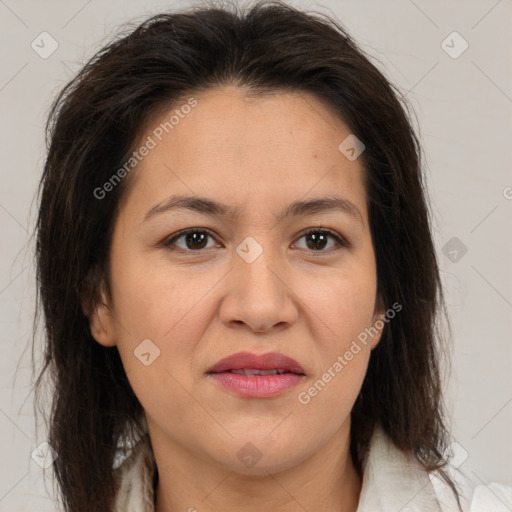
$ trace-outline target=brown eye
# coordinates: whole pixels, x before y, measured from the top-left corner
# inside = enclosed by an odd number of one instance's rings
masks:
[[[171,250],[179,249],[190,252],[199,252],[212,246],[208,246],[208,238],[214,239],[212,235],[208,230],[193,228],[183,231],[175,235],[162,244]],[[342,237],[330,231],[312,228],[301,236],[299,240],[305,239],[305,246],[298,248],[316,252],[328,252],[332,249],[349,246],[348,242]]]
[[[207,248],[208,238],[213,238],[211,234],[206,230],[194,229],[189,229],[178,234],[164,243],[165,246],[171,249],[175,246],[180,249],[187,251],[198,251]],[[181,240],[183,242],[176,243]]]
[[[330,249],[336,248],[336,246],[340,246],[344,247],[349,244],[341,237],[329,231],[316,229],[311,229],[302,235],[299,240],[304,239],[306,240],[305,247],[298,247],[300,248],[304,248],[308,250],[320,252],[326,252]],[[330,242],[331,239],[334,243]]]

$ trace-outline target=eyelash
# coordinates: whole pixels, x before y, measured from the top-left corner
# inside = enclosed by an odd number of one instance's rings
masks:
[[[333,250],[337,250],[350,247],[350,243],[342,236],[328,229],[322,228],[309,228],[301,233],[300,237],[296,240],[299,240],[305,236],[313,233],[327,235],[334,239],[339,246],[338,248],[334,247],[327,250],[319,249],[321,250],[306,250],[312,253],[329,253]],[[191,253],[200,253],[205,251],[207,249],[197,249],[197,250],[177,248],[171,247],[175,242],[188,234],[197,233],[205,233],[215,239],[215,237],[209,229],[205,228],[188,228],[177,233],[164,241],[163,246],[172,251],[181,251]]]

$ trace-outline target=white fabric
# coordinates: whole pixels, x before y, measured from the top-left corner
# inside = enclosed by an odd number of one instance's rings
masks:
[[[451,489],[438,475],[426,473],[413,457],[408,457],[393,445],[382,429],[377,428],[372,438],[364,468],[362,487],[357,512],[459,512]],[[156,467],[149,439],[146,434],[116,470],[120,484],[114,512],[154,512],[154,491],[153,484]],[[495,484],[474,486],[458,471],[449,467],[450,476],[455,480],[461,494],[461,504],[464,512],[512,512],[512,487]]]

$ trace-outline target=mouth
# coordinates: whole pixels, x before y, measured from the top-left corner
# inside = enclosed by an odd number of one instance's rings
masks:
[[[270,398],[281,394],[299,384],[305,377],[305,373],[302,367],[294,360],[283,354],[271,353],[260,355],[248,353],[238,353],[220,361],[210,369],[207,373],[216,383],[220,384],[221,388],[235,395],[246,398]]]
[[[212,367],[208,370],[207,374],[213,374],[229,372],[241,375],[252,376],[279,375],[289,373],[305,375],[305,371],[297,361],[283,354],[274,352],[263,354],[255,354],[247,352],[240,352],[227,357],[219,361]]]
[[[225,372],[217,372],[220,373],[231,373],[240,375],[251,376],[281,375],[287,373],[295,373],[297,372],[292,372],[288,370],[282,369],[271,369],[267,370],[257,369],[249,369],[245,368],[243,369],[232,369]]]

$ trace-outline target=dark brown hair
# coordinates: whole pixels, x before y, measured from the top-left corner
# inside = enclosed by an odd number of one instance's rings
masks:
[[[102,48],[58,95],[50,111],[47,127],[48,153],[41,181],[36,250],[38,287],[37,306],[43,308],[46,332],[45,361],[37,382],[38,392],[48,376],[53,386],[53,399],[49,422],[49,441],[58,454],[54,466],[65,509],[72,512],[111,511],[116,488],[112,464],[118,443],[130,432],[140,432],[141,406],[128,383],[117,349],[100,346],[92,337],[82,305],[96,303],[102,283],[109,292],[108,263],[111,237],[120,201],[130,181],[125,179],[100,201],[92,192],[118,170],[129,156],[149,117],[181,97],[221,85],[233,84],[258,94],[273,91],[298,91],[310,93],[323,100],[367,147],[361,157],[364,165],[369,217],[377,264],[378,291],[386,308],[398,301],[404,309],[385,327],[380,343],[372,353],[367,374],[352,412],[351,451],[358,470],[375,424],[380,424],[399,450],[413,454],[426,470],[443,469],[447,433],[442,419],[439,362],[440,349],[436,318],[444,311],[438,267],[432,237],[421,162],[421,148],[410,121],[403,96],[370,61],[339,23],[322,14],[307,14],[280,2],[262,2],[243,10],[233,4],[226,7],[199,6],[185,12],[157,14]]]

